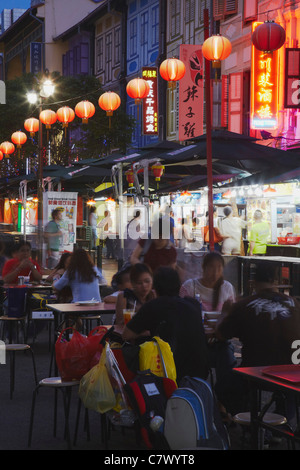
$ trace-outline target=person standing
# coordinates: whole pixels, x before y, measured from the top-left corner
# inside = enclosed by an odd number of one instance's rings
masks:
[[[247,222],[243,220],[239,217],[234,216],[232,208],[229,206],[224,207],[224,213],[225,217],[221,223],[221,233],[223,237],[222,250],[222,255],[240,255],[241,253],[242,233],[242,229],[247,227]]]
[[[97,236],[97,222],[96,207],[94,206],[92,206],[90,210],[89,219],[89,225],[91,226],[92,230],[92,249],[94,249],[96,248]]]
[[[99,222],[98,227],[101,231],[100,237],[105,241],[107,252],[107,259],[111,258],[113,259],[115,258],[114,247],[114,240],[110,237],[111,233],[112,225],[112,221],[110,213],[107,209],[104,213],[104,218]]]
[[[263,220],[263,216],[261,210],[257,209],[254,213],[254,224],[251,230],[249,238],[250,245],[249,246],[249,256],[258,255],[264,255],[266,252],[267,243],[270,237],[270,228],[269,223]]]
[[[129,260],[132,253],[135,248],[138,241],[141,237],[141,211],[137,210],[135,213],[134,217],[129,221],[126,227],[126,233],[124,239],[124,260]]]
[[[61,229],[60,224],[62,220],[62,211],[59,209],[54,209],[51,214],[52,220],[48,222],[45,228],[44,235],[47,242],[47,252],[48,256],[47,265],[48,268],[52,269],[58,264],[60,255],[60,249],[61,237],[64,235]]]

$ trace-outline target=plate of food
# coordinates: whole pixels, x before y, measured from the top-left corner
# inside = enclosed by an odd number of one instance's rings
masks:
[[[100,302],[94,299],[86,301],[82,301],[76,302],[76,305],[83,306],[95,306],[99,304]]]

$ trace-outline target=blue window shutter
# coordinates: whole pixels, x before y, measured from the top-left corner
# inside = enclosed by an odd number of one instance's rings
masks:
[[[83,74],[87,75],[89,71],[89,44],[87,43],[80,43],[80,73]]]

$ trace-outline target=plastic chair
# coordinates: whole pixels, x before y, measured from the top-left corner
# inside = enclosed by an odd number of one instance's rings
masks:
[[[13,397],[14,388],[15,382],[15,356],[16,352],[24,352],[28,351],[31,353],[33,365],[33,368],[35,384],[37,385],[38,381],[37,379],[36,366],[35,361],[34,354],[30,346],[26,344],[9,344],[5,345],[6,352],[8,352],[10,356],[10,399],[14,398]]]
[[[66,382],[62,381],[61,377],[50,377],[41,380],[38,385],[33,392],[31,412],[29,432],[28,443],[28,447],[32,447],[31,446],[33,427],[36,396],[40,388],[46,387],[49,388],[53,388],[55,392],[54,411],[54,435],[56,438],[57,411],[57,394],[58,390],[62,393],[63,397],[63,401],[65,422],[65,431],[64,436],[67,441],[68,449],[71,450],[72,446],[70,435],[69,424],[69,414],[71,398],[72,388],[79,385],[80,381],[74,381]]]
[[[24,342],[26,342],[26,328],[27,306],[27,287],[17,287],[9,287],[7,291],[6,308],[4,311],[4,315],[0,316],[0,321],[3,322],[2,339],[4,339],[4,333],[7,333],[7,332],[4,326],[8,327],[8,336],[7,338],[10,345],[13,341],[13,336],[16,329],[16,338],[19,343],[19,325],[23,326],[22,327],[23,331]]]

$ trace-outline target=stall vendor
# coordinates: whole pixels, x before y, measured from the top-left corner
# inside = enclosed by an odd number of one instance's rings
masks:
[[[249,248],[249,256],[258,255],[263,255],[266,253],[267,243],[270,238],[270,228],[268,222],[264,221],[262,216],[262,212],[259,210],[254,211],[254,223],[250,233],[249,240],[250,243]]]

